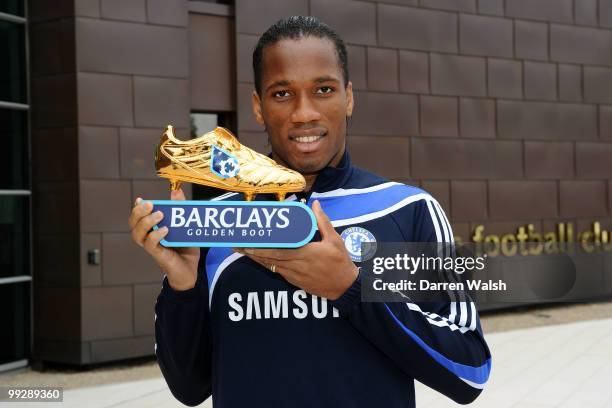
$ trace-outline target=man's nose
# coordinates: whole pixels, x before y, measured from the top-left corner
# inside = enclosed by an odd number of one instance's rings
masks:
[[[321,115],[314,105],[310,99],[308,95],[301,95],[298,99],[297,97],[295,108],[291,116],[292,122],[297,123],[307,123],[319,120]]]

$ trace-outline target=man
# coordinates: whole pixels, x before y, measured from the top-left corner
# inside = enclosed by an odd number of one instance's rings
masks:
[[[149,231],[162,217],[151,213],[151,205],[138,200],[130,218],[133,239],[147,250],[167,273],[156,306],[156,353],[162,373],[175,397],[186,405],[198,405],[212,394],[215,407],[415,407],[414,378],[461,403],[469,403],[479,395],[488,377],[491,359],[472,301],[438,304],[392,303],[361,303],[358,265],[364,257],[355,241],[452,242],[452,230],[441,208],[432,197],[420,189],[391,182],[353,166],[346,150],[346,126],[353,109],[352,85],[348,75],[346,49],[341,39],[328,27],[312,17],[293,17],[278,22],[262,35],[252,57],[256,84],[252,99],[255,118],[266,127],[274,160],[303,174],[307,181],[306,191],[293,197],[305,201],[315,213],[319,230],[312,242],[299,249],[184,249],[179,251],[159,246],[165,230]],[[185,199],[181,191],[172,193],[172,199]],[[236,198],[231,192],[219,199]]]

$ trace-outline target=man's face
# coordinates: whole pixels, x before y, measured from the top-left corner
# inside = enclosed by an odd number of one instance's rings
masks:
[[[326,166],[338,164],[345,150],[346,118],[352,114],[353,103],[352,86],[351,82],[345,89],[341,65],[333,43],[329,40],[312,37],[306,37],[297,40],[285,39],[264,48],[263,57],[261,87],[261,95],[253,92],[253,108],[257,121],[266,127],[274,157],[279,162],[303,174],[315,174]]]

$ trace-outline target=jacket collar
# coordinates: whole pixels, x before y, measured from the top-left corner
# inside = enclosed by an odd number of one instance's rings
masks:
[[[317,176],[310,191],[295,193],[298,199],[298,200],[303,199],[308,200],[313,192],[322,193],[341,188],[346,185],[353,173],[354,168],[351,162],[348,150],[345,148],[344,154],[336,167],[328,166],[321,170]],[[268,153],[268,157],[272,158],[272,153]],[[258,196],[263,198],[262,195],[258,195]]]
[[[309,196],[311,192],[315,192],[320,193],[329,191],[343,187],[348,181],[353,172],[353,167],[348,153],[348,149],[345,149],[344,153],[340,161],[336,167],[327,166],[318,174],[311,189],[307,194]]]

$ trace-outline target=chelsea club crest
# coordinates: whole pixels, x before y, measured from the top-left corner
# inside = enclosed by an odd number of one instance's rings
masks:
[[[365,228],[359,227],[351,227],[344,230],[341,234],[341,238],[342,238],[351,258],[355,262],[363,262],[373,257],[377,249],[376,240],[373,234]],[[368,243],[370,244],[363,247],[365,253],[362,253],[362,243]]]

